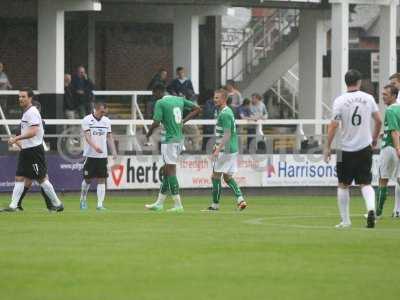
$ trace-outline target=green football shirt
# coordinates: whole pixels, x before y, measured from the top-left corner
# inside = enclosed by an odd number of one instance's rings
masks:
[[[194,103],[181,97],[171,96],[167,95],[161,99],[156,102],[153,120],[161,123],[163,128],[161,135],[161,143],[179,143],[183,141],[183,136],[182,129],[183,125],[182,121],[183,121],[182,113],[185,108],[189,108],[191,109],[196,106]]]
[[[391,133],[393,130],[400,131],[400,104],[395,103],[389,106],[388,106],[386,110],[385,109],[384,130],[384,134],[382,140],[382,145],[381,147],[382,149],[388,146],[394,147],[393,141]]]
[[[223,147],[222,151],[228,153],[238,153],[238,138],[236,128],[235,118],[232,109],[227,106],[221,110],[218,114],[217,119],[215,130],[216,142],[216,147],[220,144],[223,137],[225,130],[229,130],[231,134],[230,139]]]

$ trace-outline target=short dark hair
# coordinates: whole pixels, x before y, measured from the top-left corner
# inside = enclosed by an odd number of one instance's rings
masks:
[[[180,66],[176,68],[176,72],[180,72],[180,71],[184,70],[184,67]]]
[[[356,85],[358,81],[362,79],[362,75],[359,71],[354,69],[350,69],[345,75],[345,82],[348,87],[350,86],[354,86]]]
[[[250,99],[246,98],[243,100],[243,105],[249,105],[251,103]]]
[[[253,93],[251,96],[256,98],[260,100],[262,100],[262,96],[258,93]]]
[[[389,80],[395,79],[400,82],[400,73],[396,73],[392,74],[389,78]]]
[[[34,93],[32,89],[33,88],[27,87],[23,87],[25,88],[21,88],[20,91],[21,92],[26,92],[29,98],[33,98],[34,97]]]
[[[166,88],[165,85],[161,84],[156,84],[152,89],[153,92],[157,92],[164,93],[166,92]]]
[[[396,97],[397,98],[399,91],[394,85],[389,84],[389,85],[384,86],[384,89],[388,89],[389,90],[391,95]]]
[[[101,107],[102,106],[105,108],[107,108],[107,104],[103,101],[95,101],[94,103],[94,107],[97,109]]]

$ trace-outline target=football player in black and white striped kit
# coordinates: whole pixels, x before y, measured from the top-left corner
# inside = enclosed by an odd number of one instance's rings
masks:
[[[23,111],[23,115],[21,119],[21,134],[10,138],[8,142],[10,145],[17,144],[22,148],[19,155],[14,187],[11,202],[9,207],[2,210],[4,212],[14,212],[18,210],[18,204],[24,192],[25,185],[28,184],[34,180],[38,182],[43,191],[50,200],[54,211],[63,211],[63,205],[56,194],[54,188],[48,179],[47,172],[47,166],[43,144],[44,129],[41,116],[37,108],[32,104],[33,96],[33,91],[29,88],[20,89],[19,96],[19,104]]]

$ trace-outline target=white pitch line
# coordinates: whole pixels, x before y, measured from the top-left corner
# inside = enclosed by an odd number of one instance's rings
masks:
[[[399,233],[400,229],[386,228],[376,228],[373,230],[366,228],[354,227],[343,229],[338,229],[333,226],[335,225],[329,226],[312,225],[290,224],[280,224],[265,222],[263,221],[274,220],[299,219],[326,218],[332,217],[337,215],[314,216],[310,216],[304,215],[306,216],[276,216],[268,218],[268,217],[261,218],[257,218],[243,221],[243,223],[253,225],[262,225],[278,227],[283,228],[309,229],[314,229],[348,230],[374,231],[378,230],[380,232],[384,231],[385,232],[392,232]],[[359,217],[364,215],[362,213],[357,215],[352,215],[352,217]],[[379,222],[378,225],[379,227]]]

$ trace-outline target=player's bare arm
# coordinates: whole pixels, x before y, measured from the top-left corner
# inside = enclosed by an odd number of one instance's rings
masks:
[[[337,129],[339,126],[339,122],[335,120],[332,120],[328,127],[328,138],[327,143],[324,154],[324,160],[327,164],[330,160],[331,156],[331,146],[334,138],[336,134]]]
[[[113,156],[115,160],[117,156],[117,153],[114,139],[112,133],[110,132],[111,133],[107,133],[107,142],[111,150],[112,156]]]
[[[183,124],[185,124],[185,123],[199,115],[201,111],[201,108],[199,106],[195,106],[195,108],[194,106],[192,110],[183,120]]]
[[[374,112],[372,115],[375,123],[373,135],[373,141],[372,143],[373,147],[376,147],[378,139],[379,139],[380,134],[382,126],[382,120],[379,112]]]
[[[28,139],[32,138],[37,135],[39,128],[38,126],[32,126],[23,134],[19,135],[15,137],[11,137],[8,141],[9,144],[11,145],[16,143],[21,140]]]
[[[146,135],[146,138],[149,139],[153,133],[154,130],[160,126],[160,122],[158,121],[153,121],[152,125],[150,126],[149,130]]]
[[[221,140],[221,141],[218,146],[216,146],[213,152],[213,156],[217,158],[220,152],[223,148],[228,141],[229,143],[229,141],[231,137],[231,133],[230,129],[226,129],[225,131],[224,129],[224,134]]]
[[[98,146],[92,141],[90,132],[89,130],[84,132],[85,139],[88,144],[89,145],[98,153],[102,153],[102,151],[100,147]]]

